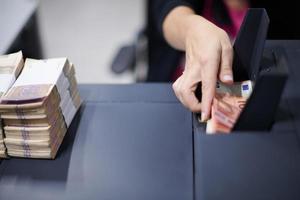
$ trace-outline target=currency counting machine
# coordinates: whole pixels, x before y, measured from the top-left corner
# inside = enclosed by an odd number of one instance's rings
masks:
[[[265,47],[265,42],[269,21],[268,15],[264,9],[249,9],[234,45],[234,54],[233,69],[235,81],[250,80],[254,81],[254,89],[233,129],[232,133],[228,135],[205,135],[204,125],[198,122],[197,115],[194,115],[193,125],[194,135],[195,199],[250,199],[300,199],[300,136],[299,129],[295,125],[295,117],[299,115],[299,108],[292,110],[296,103],[292,105],[289,98],[293,98],[293,92],[300,94],[297,86],[290,83],[286,84],[289,73],[286,53],[280,48],[275,47]],[[200,89],[196,96],[201,97]]]
[[[185,109],[174,95],[170,84],[97,85],[80,85],[80,91],[84,104],[71,126],[55,160],[31,160],[16,158],[5,160],[0,164],[0,199],[28,199],[32,200],[49,199],[96,199],[131,200],[135,199],[152,200],[212,200],[216,199],[231,200],[239,199],[248,200],[300,199],[300,92],[299,88],[300,82],[300,41],[273,41],[265,43],[268,21],[267,13],[262,9],[250,9],[234,46],[235,53],[234,66],[234,79],[239,80],[250,79],[255,82],[254,90],[232,133],[212,135],[205,134],[205,125],[198,122],[197,116]]]

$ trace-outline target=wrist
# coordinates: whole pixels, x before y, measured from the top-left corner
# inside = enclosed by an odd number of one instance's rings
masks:
[[[187,43],[192,39],[190,38],[198,37],[205,31],[204,29],[208,28],[206,19],[199,15],[188,15],[190,16],[186,16],[183,20],[185,25],[183,34],[183,40],[185,45],[185,49],[186,49]]]

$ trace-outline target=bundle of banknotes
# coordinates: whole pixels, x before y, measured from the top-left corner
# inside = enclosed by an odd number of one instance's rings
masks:
[[[2,121],[4,128],[4,142],[7,149],[7,154],[11,156],[31,158],[55,158],[55,157],[70,124],[81,104],[81,101],[77,87],[77,82],[75,78],[75,70],[73,64],[69,62],[67,58],[56,58],[43,60],[26,59],[23,69],[19,76],[7,92],[1,97],[0,110]]]
[[[250,96],[252,92],[253,88],[253,83],[248,80],[241,82],[237,82],[231,85],[226,85],[219,82],[217,84],[216,92],[213,101],[211,111],[211,119],[207,120],[206,129],[207,134],[224,133],[230,133],[232,130],[237,120],[245,105],[247,100]]]
[[[5,55],[0,56],[0,98],[5,94],[15,81],[22,69],[24,64],[22,52],[21,51],[16,53]],[[0,158],[2,157],[6,157],[6,149],[4,143],[3,127],[2,126],[1,119],[0,122]]]

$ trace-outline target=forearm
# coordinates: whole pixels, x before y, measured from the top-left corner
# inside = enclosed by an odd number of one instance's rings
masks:
[[[180,50],[185,50],[185,39],[187,34],[187,30],[190,26],[187,22],[189,17],[190,17],[196,14],[195,13],[191,8],[184,6],[180,6],[178,7],[173,9],[166,17],[163,23],[163,34],[167,42],[173,47]]]
[[[185,51],[186,55],[185,66],[184,73],[174,82],[173,87],[175,93],[179,100],[188,108],[194,112],[202,112],[201,116],[203,120],[207,120],[210,114],[211,110],[212,101],[214,97],[217,79],[218,79],[227,84],[231,84],[233,80],[231,67],[232,65],[233,52],[229,37],[226,32],[204,18],[196,14],[190,7],[178,6],[170,11],[163,22],[163,33],[165,38],[170,45],[177,49]],[[195,91],[200,80],[202,84],[202,98],[200,103],[195,95]]]
[[[190,30],[196,28],[194,27],[200,24],[198,23],[205,23],[206,20],[202,17],[198,15],[196,15],[194,11],[189,7],[185,6],[177,6],[179,7],[173,9],[166,17],[163,23],[163,31],[164,37],[169,44],[173,47],[179,50],[185,50],[185,44],[187,36],[188,35]]]

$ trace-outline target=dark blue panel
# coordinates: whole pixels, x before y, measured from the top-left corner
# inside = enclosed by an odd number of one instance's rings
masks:
[[[176,97],[172,89],[171,84],[160,84],[150,83],[148,84],[114,85],[80,85],[80,94],[83,96],[85,101],[102,102],[112,101],[115,102],[149,102],[147,103],[156,102],[163,102],[168,103],[179,102]]]
[[[195,134],[195,188],[197,200],[217,200],[221,199],[226,200],[238,199],[249,200],[266,200],[283,199],[296,200],[300,199],[300,153],[299,144],[295,133],[276,134],[264,133],[239,133],[228,135],[207,135],[199,132]]]

